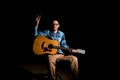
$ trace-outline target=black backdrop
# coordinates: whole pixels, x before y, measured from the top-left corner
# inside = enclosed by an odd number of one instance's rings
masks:
[[[88,52],[89,49],[92,43],[94,46],[95,36],[95,32],[97,32],[95,26],[99,26],[100,25],[96,23],[99,22],[95,19],[98,17],[97,14],[94,13],[93,10],[88,7],[81,8],[75,7],[77,8],[70,7],[66,8],[56,7],[56,9],[53,8],[55,7],[46,7],[48,8],[42,7],[41,9],[41,6],[37,5],[38,6],[33,6],[19,7],[17,10],[13,9],[12,8],[13,12],[11,10],[10,14],[12,16],[8,16],[9,22],[10,22],[7,27],[8,32],[10,39],[9,37],[8,44],[8,49],[10,49],[6,51],[10,52],[8,51],[14,52],[11,54],[6,54],[9,56],[31,56],[33,40],[34,38],[34,34],[35,18],[37,14],[38,14],[42,15],[41,20],[39,27],[39,30],[49,29],[50,24],[51,26],[52,19],[57,19],[59,20],[61,24],[60,29],[61,30],[65,33],[67,42],[70,47],[75,48],[82,48],[86,50]],[[87,56],[87,53],[86,54]]]
[[[1,42],[1,50],[7,54],[2,54],[0,55],[7,56],[22,56],[26,55],[26,56],[30,55],[29,52],[31,53],[32,49],[31,50],[34,34],[35,18],[37,14],[38,14],[42,15],[40,24],[39,29],[39,30],[48,29],[51,24],[52,19],[57,19],[60,21],[61,25],[60,30],[61,30],[66,34],[66,38],[68,45],[73,48],[82,48],[87,50],[87,52],[91,52],[92,49],[96,50],[96,45],[99,44],[98,41],[99,40],[101,36],[100,35],[104,32],[100,31],[105,28],[102,27],[102,23],[104,22],[103,16],[105,15],[99,6],[90,4],[88,2],[81,4],[83,3],[78,4],[80,3],[75,2],[67,4],[63,3],[55,4],[54,3],[47,5],[48,4],[42,5],[39,4],[43,4],[38,2],[32,4],[24,3],[26,2],[22,2],[19,4],[13,4],[13,6],[9,6],[3,9],[2,7],[1,16],[1,26],[2,24],[1,31],[1,37],[2,35]],[[73,8],[73,4],[77,4],[74,6]],[[10,51],[10,55],[9,53]]]
[[[75,48],[81,48],[86,50],[86,54],[84,55],[78,55],[79,61],[82,66],[83,70],[86,74],[85,75],[87,76],[89,68],[90,69],[92,69],[95,67],[94,66],[91,68],[92,62],[92,58],[99,58],[97,57],[98,56],[94,57],[96,54],[95,55],[88,58],[88,55],[93,55],[91,54],[97,52],[97,54],[101,53],[98,51],[100,46],[99,46],[102,41],[101,38],[102,33],[104,33],[100,31],[105,28],[101,27],[101,26],[104,22],[104,21],[106,18],[103,19],[104,15],[105,15],[103,10],[102,12],[101,9],[97,4],[95,5],[91,5],[87,3],[85,3],[81,5],[79,5],[79,3],[73,7],[73,4],[58,4],[60,5],[55,4],[51,4],[50,6],[46,4],[41,6],[39,3],[27,4],[21,3],[23,4],[15,4],[15,5],[4,8],[1,15],[3,23],[2,22],[3,26],[1,29],[2,33],[2,42],[1,40],[2,48],[0,49],[4,52],[0,55],[4,58],[0,61],[6,61],[2,63],[8,64],[7,65],[5,68],[9,65],[11,65],[13,70],[15,64],[24,63],[28,63],[31,59],[33,55],[32,50],[32,46],[33,44],[34,34],[35,18],[37,14],[38,14],[42,15],[40,24],[39,29],[40,30],[46,29],[49,28],[52,19],[57,19],[60,21],[61,25],[60,29],[65,33],[67,42],[70,47]],[[7,71],[9,69],[8,67]]]
[[[50,25],[51,27],[52,19],[57,19],[60,21],[61,27],[60,25],[60,30],[61,30],[65,33],[66,37],[67,43],[71,48],[81,48],[86,50],[86,54],[85,56],[81,55],[79,56],[84,56],[80,58],[82,58],[85,57],[86,59],[83,60],[87,61],[87,58],[89,51],[90,45],[91,44],[93,44],[93,35],[92,35],[94,30],[92,30],[94,26],[93,22],[95,18],[96,17],[92,17],[93,15],[92,10],[87,9],[89,8],[80,9],[80,11],[77,9],[67,8],[63,8],[59,7],[55,9],[53,8],[55,7],[42,8],[39,5],[35,7],[26,7],[24,8],[26,9],[22,8],[26,11],[20,10],[19,16],[21,16],[17,18],[19,18],[19,22],[17,26],[16,24],[16,29],[15,33],[17,34],[15,38],[15,42],[16,48],[15,56],[17,56],[18,61],[22,62],[29,61],[29,60],[33,54],[32,52],[32,48],[34,36],[34,32],[35,20],[36,15],[38,14],[42,15],[41,20],[39,27],[39,30],[49,29]],[[27,56],[27,60],[26,58]]]

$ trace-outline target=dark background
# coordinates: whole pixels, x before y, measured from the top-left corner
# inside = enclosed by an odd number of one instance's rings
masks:
[[[66,36],[67,44],[72,48],[81,48],[86,50],[86,54],[84,55],[78,54],[80,69],[81,70],[83,71],[84,77],[88,78],[88,73],[97,72],[95,71],[99,69],[96,69],[99,63],[99,57],[97,56],[101,56],[101,52],[103,52],[106,45],[105,41],[106,41],[106,37],[110,36],[108,34],[107,36],[106,26],[108,22],[108,19],[110,19],[108,11],[109,9],[108,7],[104,7],[99,5],[98,3],[94,4],[91,2],[93,4],[89,4],[89,2],[79,3],[75,2],[69,3],[58,2],[50,4],[45,4],[50,2],[38,3],[40,2],[32,2],[33,4],[21,2],[20,4],[13,4],[13,6],[8,6],[1,9],[1,21],[2,19],[1,26],[2,24],[1,31],[1,37],[2,35],[1,42],[1,60],[3,64],[1,70],[2,68],[4,75],[11,73],[11,71],[15,72],[15,67],[17,64],[26,63],[30,63],[33,57],[32,47],[34,38],[34,34],[35,18],[37,14],[38,14],[42,15],[41,20],[39,27],[39,31],[40,30],[48,29],[51,24],[52,20],[53,19],[57,19],[59,20],[61,25],[60,28],[65,34]],[[101,44],[102,46],[102,50],[100,50],[101,46]],[[98,60],[98,63],[95,62]],[[104,43],[105,45],[102,45]]]

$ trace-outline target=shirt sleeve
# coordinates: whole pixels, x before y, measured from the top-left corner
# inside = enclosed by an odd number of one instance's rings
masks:
[[[65,48],[69,48],[69,47],[66,42],[65,36],[64,33],[61,41],[61,46]]]
[[[35,32],[34,36],[48,36],[49,32],[48,30],[42,31],[38,31],[38,27],[36,25],[35,27]]]
[[[38,34],[38,26],[35,26],[35,32],[34,36],[37,36]]]

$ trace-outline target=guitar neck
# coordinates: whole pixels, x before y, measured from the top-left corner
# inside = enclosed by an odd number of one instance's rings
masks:
[[[56,49],[61,49],[71,51],[71,48],[67,48],[55,46],[52,47]]]

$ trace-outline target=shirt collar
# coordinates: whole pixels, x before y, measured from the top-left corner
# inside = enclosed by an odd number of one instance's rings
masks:
[[[58,30],[57,33],[58,34],[61,32]],[[54,34],[54,31],[51,32]]]

